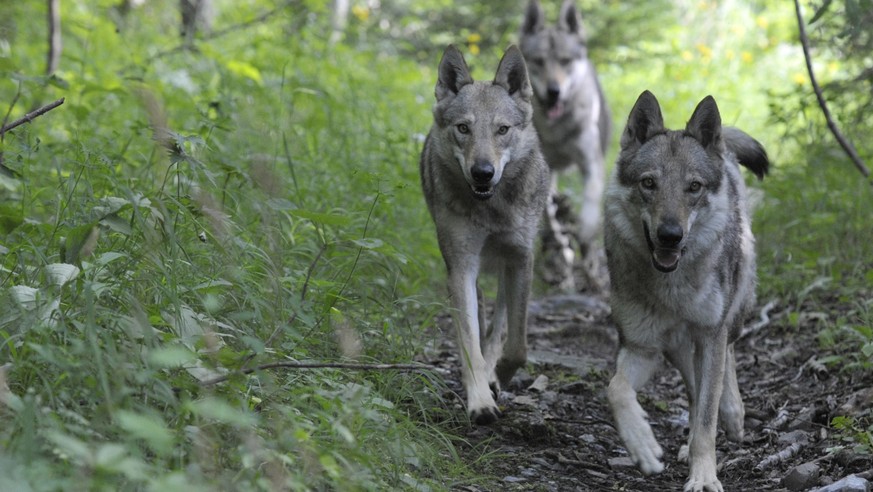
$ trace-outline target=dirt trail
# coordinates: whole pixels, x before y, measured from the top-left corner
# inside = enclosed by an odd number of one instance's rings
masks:
[[[458,486],[454,490],[475,491],[642,491],[681,490],[689,468],[675,458],[687,434],[687,402],[679,373],[666,365],[639,394],[656,435],[665,452],[665,472],[646,478],[633,466],[613,426],[605,394],[617,348],[617,333],[610,319],[606,298],[581,295],[561,295],[533,299],[530,310],[528,371],[519,372],[497,401],[505,415],[496,424],[484,427],[464,426],[469,446],[461,451],[472,460],[484,451],[498,454],[481,473],[492,478],[486,483]],[[736,343],[739,384],[746,408],[746,435],[743,444],[729,443],[720,432],[717,442],[719,476],[726,491],[815,490],[854,473],[871,481],[873,457],[852,451],[852,444],[841,442],[838,433],[828,425],[836,415],[853,416],[866,428],[873,418],[873,374],[839,373],[818,362],[817,330],[811,326],[791,327],[777,305],[768,311],[769,321]],[[448,317],[440,320],[446,335],[429,363],[444,367],[459,415],[463,415],[456,346]],[[848,444],[841,452],[828,451],[842,444]]]

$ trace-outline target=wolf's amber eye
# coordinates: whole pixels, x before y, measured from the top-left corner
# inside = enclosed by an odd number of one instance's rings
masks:
[[[645,177],[641,182],[641,186],[645,189],[650,189],[648,190],[654,189],[655,185],[655,183],[654,179],[650,177]]]
[[[458,124],[456,127],[459,133],[464,134],[468,134],[470,130],[469,129],[468,125],[461,123],[463,124]]]
[[[690,184],[689,188],[689,192],[696,193],[700,191],[702,187],[702,183],[698,181],[694,181]]]
[[[500,126],[497,131],[498,135],[504,135],[508,132],[509,128],[509,126],[507,126],[503,125],[505,126]]]

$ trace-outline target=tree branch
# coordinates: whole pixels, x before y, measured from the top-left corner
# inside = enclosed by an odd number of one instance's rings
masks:
[[[236,374],[248,374],[264,370],[280,368],[293,369],[338,369],[358,371],[376,371],[395,370],[405,372],[426,372],[435,369],[431,366],[420,364],[373,364],[351,363],[305,363],[285,361],[262,364],[256,367],[239,370],[223,376],[201,382],[201,386],[209,386],[226,381]]]
[[[799,0],[794,0],[796,13],[799,29],[800,39],[804,54],[806,65],[812,86],[819,104],[826,119],[829,128],[841,146],[855,165],[865,178],[870,178],[870,172],[860,157],[852,144],[846,138],[839,129],[833,119],[814,74],[809,47],[809,41],[806,33]]]
[[[36,118],[57,107],[64,103],[65,98],[61,98],[53,102],[39,108],[8,124],[4,125],[0,129],[0,136],[22,124],[31,122]]]

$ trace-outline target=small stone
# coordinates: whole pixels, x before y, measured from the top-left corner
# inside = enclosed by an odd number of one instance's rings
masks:
[[[631,458],[629,457],[615,457],[608,460],[609,467],[614,469],[619,468],[626,468],[635,466]]]
[[[857,476],[853,474],[829,485],[814,490],[813,492],[867,492],[870,486],[870,482],[863,478]]]
[[[821,470],[818,464],[812,462],[808,462],[793,468],[783,479],[783,485],[791,491],[798,491],[805,490],[817,484]]]
[[[532,406],[536,406],[537,402],[536,399],[526,395],[520,395],[515,397],[512,401],[515,404],[519,405]]]
[[[541,392],[545,391],[548,385],[549,380],[548,376],[544,375],[545,374],[541,374],[537,376],[533,383],[528,386],[528,390],[537,392]]]
[[[516,483],[523,482],[527,479],[520,477],[511,476],[507,476],[503,478],[504,483],[505,482],[512,483]]]
[[[777,442],[783,445],[790,445],[798,443],[805,445],[809,440],[809,436],[807,432],[800,430],[796,430],[782,434],[778,437]]]

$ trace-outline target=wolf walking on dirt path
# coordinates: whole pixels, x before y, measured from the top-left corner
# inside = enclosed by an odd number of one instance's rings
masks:
[[[558,219],[557,173],[552,174],[551,195],[544,223],[543,241],[545,281],[569,292],[576,289],[573,272],[575,254],[570,237],[579,243],[582,271],[586,286],[591,291],[600,291],[598,256],[594,243],[601,230],[601,210],[605,179],[605,156],[612,132],[610,112],[593,63],[588,57],[586,39],[580,16],[572,0],[563,1],[556,26],[547,26],[542,7],[537,0],[529,3],[522,25],[520,47],[527,62],[534,94],[534,123],[542,143],[544,155],[552,171],[560,171],[572,166],[577,166],[583,178],[582,202],[577,227],[568,231]]]
[[[716,101],[709,95],[698,104],[684,130],[666,130],[658,101],[649,91],[643,92],[631,111],[621,141],[621,150],[605,199],[605,242],[610,278],[612,315],[621,335],[616,371],[608,387],[608,397],[619,433],[633,461],[646,474],[662,472],[661,451],[636,394],[655,372],[662,354],[680,371],[688,394],[690,432],[687,445],[680,450],[679,460],[689,460],[690,472],[685,491],[723,491],[716,472],[715,438],[717,420],[730,440],[739,441],[743,437],[744,409],[737,381],[733,343],[739,335],[745,315],[755,304],[756,268],[754,243],[746,201],[746,191],[739,164],[746,166],[761,179],[770,166],[764,149],[756,140],[735,128],[723,127]]]
[[[524,60],[517,46],[508,47],[491,82],[474,82],[462,54],[453,46],[448,46],[441,59],[435,92],[434,123],[425,142],[420,162],[421,181],[425,200],[436,227],[438,242],[447,269],[448,283],[462,364],[462,381],[467,394],[467,409],[472,420],[478,424],[492,423],[500,414],[495,399],[501,385],[507,385],[516,370],[525,364],[527,351],[526,331],[528,300],[532,277],[533,249],[548,194],[549,175],[532,122],[531,89]],[[480,270],[494,271],[499,282],[492,324],[487,329],[478,282]]]

